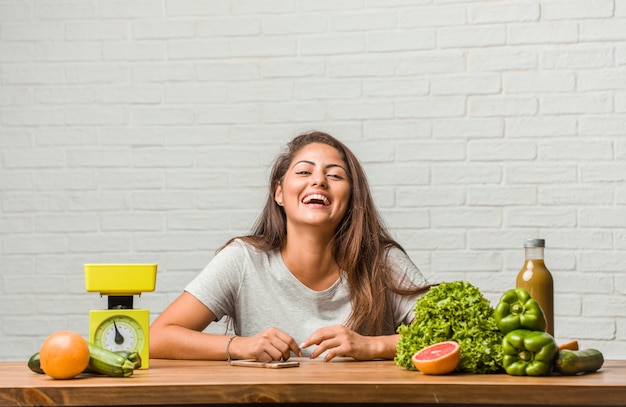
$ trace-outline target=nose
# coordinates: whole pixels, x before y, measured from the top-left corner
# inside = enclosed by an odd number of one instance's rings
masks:
[[[312,176],[311,181],[311,185],[325,188],[327,185],[326,175],[321,171],[315,171]]]

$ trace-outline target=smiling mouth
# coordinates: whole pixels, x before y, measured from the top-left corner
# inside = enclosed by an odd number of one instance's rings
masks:
[[[310,194],[312,195],[307,195],[302,201],[302,203],[307,204],[318,204],[326,206],[330,206],[330,202],[329,200],[326,196],[319,194]]]

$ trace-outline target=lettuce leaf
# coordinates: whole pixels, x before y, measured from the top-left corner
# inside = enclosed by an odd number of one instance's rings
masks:
[[[397,331],[401,336],[397,346],[397,354],[394,360],[397,365],[415,370],[411,358],[413,354],[427,346],[443,341],[454,340],[460,344],[461,358],[456,371],[471,373],[498,373],[502,371],[502,335],[497,326],[494,316],[494,309],[489,302],[476,287],[465,281],[456,281],[452,282],[444,282],[430,288],[428,292],[416,300],[415,313],[416,320],[412,323],[399,326]]]

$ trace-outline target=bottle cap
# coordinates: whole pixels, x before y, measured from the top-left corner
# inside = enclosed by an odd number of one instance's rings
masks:
[[[543,239],[527,239],[524,243],[524,247],[545,247],[545,240]]]

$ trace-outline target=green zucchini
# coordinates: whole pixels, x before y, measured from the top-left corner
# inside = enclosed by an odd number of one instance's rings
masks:
[[[115,377],[127,377],[133,374],[133,370],[141,366],[141,360],[137,352],[121,351],[112,352],[94,345],[88,343],[90,352],[90,361],[88,367],[83,372],[99,374]],[[40,355],[37,351],[29,359],[27,363],[30,370],[36,373],[45,374],[40,363]]]
[[[139,352],[133,351],[135,352],[130,352],[130,353],[126,358],[134,364],[134,369],[138,369],[142,367],[142,361]]]
[[[135,363],[127,359],[122,355],[116,353],[89,343],[90,359],[89,364],[87,369],[92,372],[114,377],[127,377],[133,374]]]
[[[575,375],[585,373],[595,372],[601,368],[604,362],[603,354],[598,350],[589,348],[591,349],[575,350],[560,350],[554,364],[556,371],[564,375]]]

